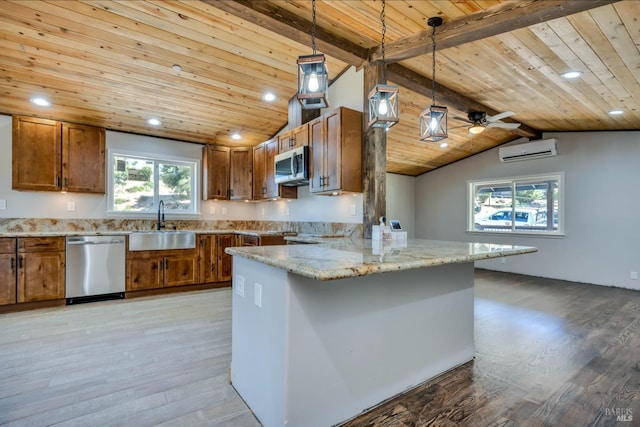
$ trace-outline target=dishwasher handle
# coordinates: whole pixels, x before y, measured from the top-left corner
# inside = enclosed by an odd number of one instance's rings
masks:
[[[116,239],[105,241],[93,241],[75,240],[71,240],[71,239],[67,241],[68,246],[69,245],[94,245],[115,244],[121,244],[125,243],[124,239]]]

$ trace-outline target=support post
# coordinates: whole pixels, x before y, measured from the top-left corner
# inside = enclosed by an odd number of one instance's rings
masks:
[[[379,217],[386,214],[386,130],[379,128],[368,128],[369,114],[369,103],[366,95],[379,83],[387,83],[382,78],[382,69],[383,65],[381,61],[377,61],[364,66],[364,92],[363,133],[362,161],[363,181],[363,238],[371,239],[373,225],[379,224]]]

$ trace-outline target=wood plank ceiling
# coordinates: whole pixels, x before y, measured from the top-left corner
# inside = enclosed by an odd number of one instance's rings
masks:
[[[157,0],[135,1],[92,1],[58,0],[54,1],[0,1],[0,114],[22,114],[101,126],[111,129],[200,143],[252,146],[268,139],[287,125],[288,100],[296,93],[296,58],[311,53],[311,1]],[[530,0],[515,1],[489,0],[461,1],[388,0],[386,4],[388,82],[400,86],[400,122],[387,133],[387,171],[415,176],[522,136],[534,137],[545,131],[638,130],[640,125],[640,4],[635,0],[552,1]],[[351,66],[359,67],[368,60],[380,59],[380,0],[347,1],[317,0],[318,51],[326,54],[332,79]],[[438,103],[450,107],[448,148],[419,141],[419,112],[431,103],[431,28],[425,24],[429,16],[441,16],[445,22],[437,31],[436,75]],[[472,138],[461,118],[471,110],[495,113],[508,110],[517,113],[507,120],[524,124],[515,132],[491,127]],[[28,100],[37,94],[48,97],[54,105],[46,109],[34,106]],[[571,69],[583,72],[576,80],[565,80],[560,74]],[[276,102],[269,103],[261,98],[267,90],[277,94]],[[163,125],[154,128],[145,122],[150,116],[159,118]],[[233,142],[230,133],[241,132],[242,140]],[[625,113],[614,117],[607,112],[621,108]]]

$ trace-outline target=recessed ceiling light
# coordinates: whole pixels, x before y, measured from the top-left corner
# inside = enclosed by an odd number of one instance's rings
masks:
[[[178,72],[182,71],[182,69],[180,65],[176,64],[175,63],[172,67],[172,70],[176,72]]]
[[[34,104],[38,106],[45,107],[49,107],[51,106],[51,102],[47,99],[42,97],[35,97],[30,100],[33,104]]]
[[[264,94],[263,99],[268,102],[272,102],[276,100],[276,96],[275,94],[271,92],[268,92]]]
[[[624,112],[624,110],[620,109],[613,109],[608,112],[609,115],[622,115]]]
[[[574,79],[581,76],[583,73],[579,71],[569,71],[562,74],[562,77],[566,79]]]
[[[231,138],[236,141],[241,139],[242,137],[240,133],[239,132],[235,132],[231,134]]]
[[[147,120],[147,123],[152,126],[159,126],[161,125],[161,121],[159,119],[155,118],[151,118]]]
[[[448,145],[448,143],[446,142],[442,142],[440,145],[441,148],[446,148]]]

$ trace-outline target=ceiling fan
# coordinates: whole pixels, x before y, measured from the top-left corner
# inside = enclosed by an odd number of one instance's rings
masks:
[[[515,113],[510,111],[504,112],[491,116],[487,116],[485,112],[476,111],[468,112],[468,118],[466,119],[458,117],[453,118],[472,124],[468,129],[471,134],[475,135],[483,132],[486,127],[496,127],[506,129],[516,129],[522,124],[514,122],[509,122],[509,123],[501,121],[501,119],[514,115]],[[459,126],[461,127],[467,127],[466,126]]]

